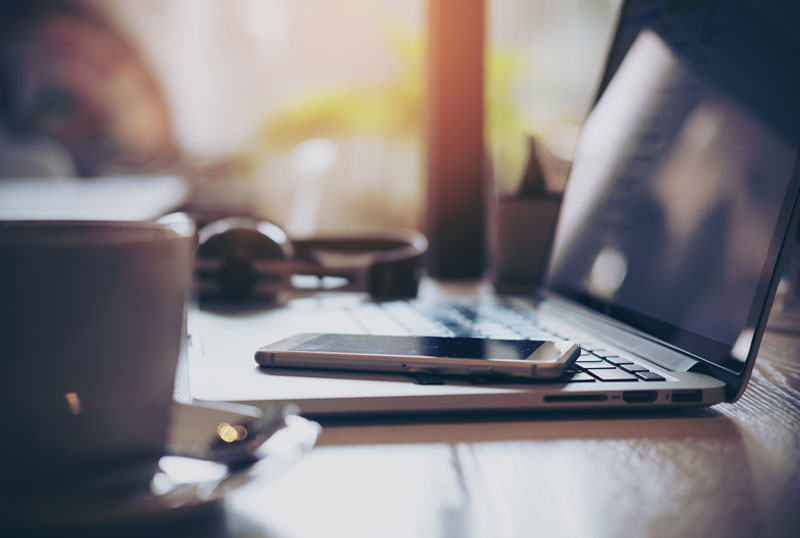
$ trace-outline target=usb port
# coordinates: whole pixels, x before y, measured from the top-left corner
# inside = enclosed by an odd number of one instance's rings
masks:
[[[656,400],[657,396],[657,391],[623,391],[622,396],[623,400],[628,403],[650,403]]]
[[[702,390],[698,389],[694,390],[688,390],[672,391],[672,403],[685,403],[702,402]]]

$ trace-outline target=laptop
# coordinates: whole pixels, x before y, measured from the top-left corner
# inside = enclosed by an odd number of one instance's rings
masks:
[[[737,399],[744,390],[755,361],[784,258],[798,218],[800,123],[800,45],[785,17],[796,7],[773,2],[687,2],[635,0],[623,4],[596,102],[582,130],[556,228],[546,284],[535,296],[495,296],[486,285],[466,294],[442,295],[438,286],[415,301],[371,302],[359,296],[324,295],[298,299],[268,311],[193,311],[190,317],[189,390],[194,399],[235,401],[253,404],[295,402],[304,413],[312,416],[602,408],[670,408],[708,405]],[[450,334],[512,338],[559,338],[579,342],[584,353],[565,377],[551,382],[499,383],[495,380],[448,380],[426,377],[261,370],[253,359],[256,348],[297,332],[319,332],[433,335]]]

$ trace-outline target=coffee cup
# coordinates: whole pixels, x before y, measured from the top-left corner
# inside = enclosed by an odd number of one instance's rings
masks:
[[[194,227],[188,219],[178,216],[152,222],[0,221],[0,331],[0,408],[4,414],[0,432],[0,469],[2,496],[15,502],[29,498],[106,495],[147,489],[165,447],[175,374],[180,351],[194,247]]]

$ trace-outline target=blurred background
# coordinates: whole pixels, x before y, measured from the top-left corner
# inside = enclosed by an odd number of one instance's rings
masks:
[[[187,178],[192,187],[191,204],[221,211],[248,209],[282,224],[293,234],[383,226],[420,228],[424,199],[424,134],[425,0],[33,0],[0,2],[0,176],[15,178],[30,176],[99,176],[115,174],[172,174]],[[618,7],[619,0],[486,0],[486,136],[493,188],[499,195],[516,190],[533,146],[551,190],[562,189],[580,125],[594,97]]]

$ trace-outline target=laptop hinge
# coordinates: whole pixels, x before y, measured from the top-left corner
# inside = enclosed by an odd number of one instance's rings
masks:
[[[694,365],[687,370],[694,373],[706,374],[705,375],[713,376],[713,373],[707,364],[701,361],[697,361]]]
[[[539,311],[544,315],[551,314],[561,319],[576,324],[597,336],[597,338],[619,347],[641,358],[670,371],[694,371],[702,362],[668,345],[650,338],[646,335],[637,332],[633,329],[613,320],[601,316],[575,303],[548,294],[539,306]]]

